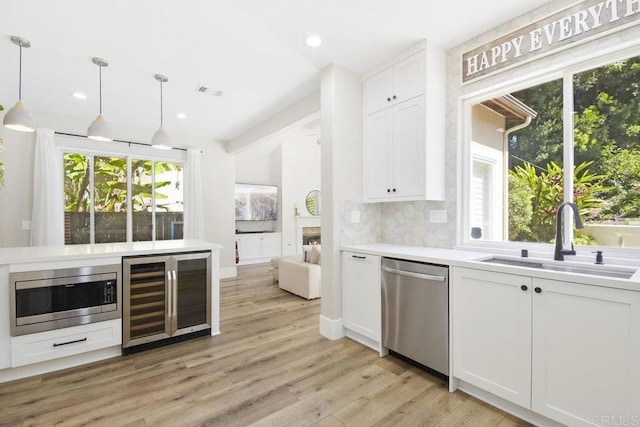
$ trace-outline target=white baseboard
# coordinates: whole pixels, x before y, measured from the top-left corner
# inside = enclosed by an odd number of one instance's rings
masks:
[[[458,383],[458,389],[495,407],[511,414],[536,426],[553,427],[561,427],[565,425],[559,423],[544,416],[503,399],[462,380],[456,379]]]
[[[342,338],[346,336],[344,331],[342,319],[333,320],[326,317],[320,314],[319,324],[319,328],[320,334],[331,340],[336,340]]]
[[[221,279],[228,278],[232,278],[237,276],[237,268],[235,267],[229,267],[225,268],[221,268],[220,271],[220,277]]]
[[[345,328],[345,333],[347,337],[364,345],[374,350],[379,353],[382,358],[383,352],[380,342],[373,340],[358,333]]]

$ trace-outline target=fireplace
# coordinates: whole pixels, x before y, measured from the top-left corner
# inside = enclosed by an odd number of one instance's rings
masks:
[[[302,245],[317,245],[321,243],[321,227],[302,227]]]
[[[303,236],[303,229],[309,228],[318,230],[317,232],[312,234],[317,235],[318,241],[320,236],[321,216],[295,216],[296,228],[296,243],[295,248],[296,254],[302,254],[303,252],[302,248],[303,244],[307,244]]]

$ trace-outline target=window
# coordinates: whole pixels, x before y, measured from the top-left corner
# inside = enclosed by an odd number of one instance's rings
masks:
[[[473,104],[470,109],[471,123],[468,152],[468,187],[465,191],[464,241],[549,243],[554,242],[557,206],[564,201],[575,202],[586,226],[580,230],[573,230],[572,221],[565,221],[564,240],[583,245],[640,248],[640,57],[633,56],[565,73],[561,78],[504,93],[498,93]]]
[[[126,156],[103,156],[68,152],[64,154],[65,188],[65,244],[72,244],[182,239],[183,209],[183,167],[182,163],[144,159],[131,159]]]

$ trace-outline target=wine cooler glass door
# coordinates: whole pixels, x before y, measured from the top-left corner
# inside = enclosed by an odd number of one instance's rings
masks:
[[[171,321],[168,308],[172,304],[170,292],[171,272],[169,268],[170,257],[145,257],[147,258],[124,259],[125,306],[124,317],[124,347],[135,345],[170,337]]]
[[[174,265],[177,279],[172,289],[174,293],[173,297],[174,305],[173,330],[175,335],[211,328],[211,252],[205,253],[194,253],[174,256]]]

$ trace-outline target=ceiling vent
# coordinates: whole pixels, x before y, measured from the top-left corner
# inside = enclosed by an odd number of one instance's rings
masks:
[[[209,88],[203,85],[199,85],[196,87],[196,91],[200,93],[207,94],[207,95],[219,97],[223,95],[223,91]]]

